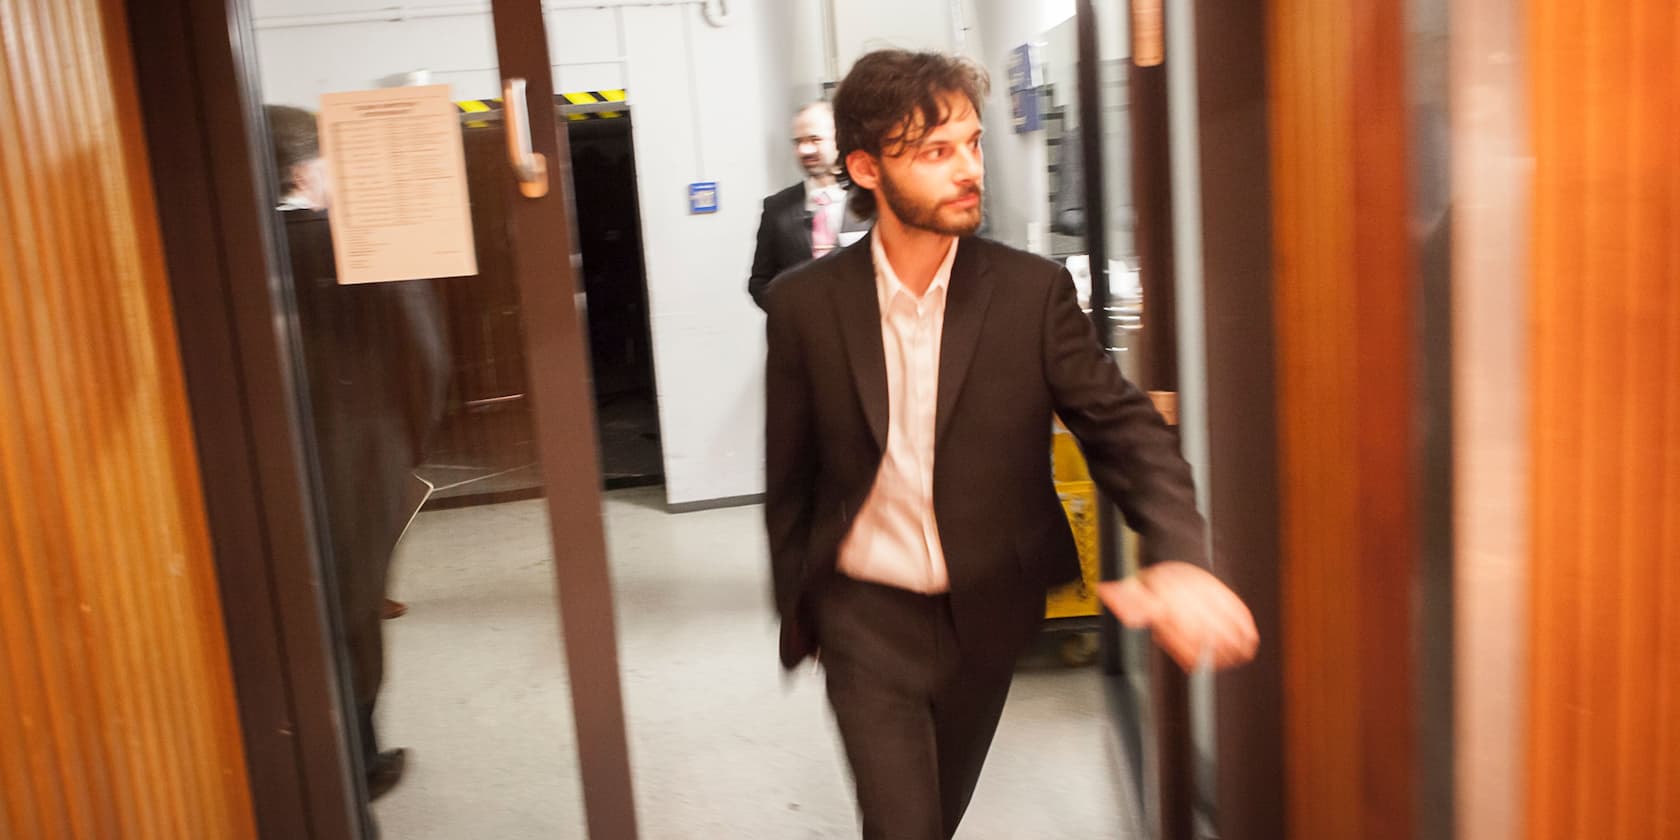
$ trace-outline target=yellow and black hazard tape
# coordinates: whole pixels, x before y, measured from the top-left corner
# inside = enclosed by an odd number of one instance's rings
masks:
[[[621,104],[626,102],[625,89],[577,92],[557,94],[556,100],[562,102],[562,112],[566,114],[568,120],[597,119],[610,119],[624,116],[624,110],[613,110],[613,103]]]
[[[573,92],[557,94],[555,100],[565,118],[570,121],[619,118],[627,115],[621,103],[627,102],[625,89]],[[455,103],[461,114],[496,113],[502,110],[501,97],[489,99],[461,100]],[[490,125],[488,120],[469,120],[463,124],[468,127],[484,127]]]

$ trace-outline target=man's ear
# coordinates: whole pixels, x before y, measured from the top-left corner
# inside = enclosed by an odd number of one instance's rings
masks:
[[[880,172],[879,161],[867,152],[862,150],[855,150],[846,157],[846,169],[853,184],[864,190],[874,190],[880,185]]]

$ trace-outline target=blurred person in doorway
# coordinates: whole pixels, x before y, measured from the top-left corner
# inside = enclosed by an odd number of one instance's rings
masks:
[[[818,101],[803,107],[792,121],[793,146],[806,175],[803,181],[765,198],[748,289],[755,303],[763,308],[765,294],[772,281],[783,272],[856,241],[868,228],[868,221],[847,212],[846,191],[838,182],[838,157],[835,143],[833,111],[829,103]]]
[[[448,383],[450,357],[437,290],[430,281],[339,285],[328,213],[333,193],[327,162],[320,156],[316,115],[301,108],[265,106],[277,177],[306,372],[332,569],[350,669],[364,769],[370,800],[384,795],[401,779],[407,758],[405,749],[380,750],[372,719],[384,669],[382,619],[401,614],[407,608],[385,598],[391,558],[397,543],[429,494],[429,486],[414,474],[443,413]]]
[[[851,771],[865,839],[930,840],[953,837],[972,796],[1008,694],[1014,664],[1042,624],[1047,589],[1080,576],[1076,547],[1053,484],[1048,446],[1054,416],[1077,436],[1095,479],[1144,538],[1146,568],[1134,578],[1100,587],[1105,602],[1129,625],[1152,628],[1157,643],[1184,665],[1232,666],[1253,657],[1259,638],[1242,601],[1207,570],[1207,547],[1189,470],[1175,438],[1147,396],[1123,378],[1078,303],[1069,274],[1058,264],[973,235],[981,223],[983,180],[980,107],[990,85],[984,70],[965,58],[889,50],[862,56],[841,84],[834,104],[838,151],[854,211],[876,220],[872,234],[836,255],[787,272],[767,293],[767,523],[784,668],[818,656]]]

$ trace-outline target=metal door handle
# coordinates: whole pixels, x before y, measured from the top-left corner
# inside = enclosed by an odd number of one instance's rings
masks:
[[[548,168],[545,156],[532,151],[529,114],[526,98],[527,81],[523,78],[506,78],[503,85],[504,122],[509,160],[520,186],[521,193],[528,198],[541,198],[549,192]]]

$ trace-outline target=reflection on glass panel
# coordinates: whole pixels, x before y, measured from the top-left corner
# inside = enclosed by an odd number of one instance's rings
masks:
[[[253,11],[262,87],[275,165],[277,207],[297,318],[293,349],[301,363],[330,590],[359,747],[355,764],[383,836],[411,838],[503,837],[539,829],[549,836],[581,836],[582,819],[570,701],[554,599],[554,560],[527,387],[528,367],[506,204],[510,182],[501,120],[486,112],[499,93],[489,14],[484,8],[441,8],[400,21],[349,10],[321,16],[302,0],[265,0]],[[362,284],[342,283],[341,258],[366,246],[334,235],[333,223],[365,219],[345,183],[334,183],[333,136],[321,137],[316,115],[323,94],[427,84],[448,85],[442,131],[459,133],[477,271],[469,276],[424,276]],[[414,148],[388,135],[374,151],[370,177],[411,175]],[[426,211],[400,195],[393,218],[414,219]]]
[[[1092,238],[1105,236],[1117,319],[1134,325],[1140,312],[1132,250],[1123,53],[1104,54],[1099,124],[1079,102],[1079,25],[1069,0],[843,0],[833,3],[738,3],[723,17],[715,4],[552,4],[545,14],[560,116],[570,142],[582,289],[585,294],[626,711],[644,837],[856,836],[856,810],[819,673],[780,673],[763,524],[763,326],[748,283],[859,240],[866,226],[835,208],[823,170],[823,131],[806,106],[825,97],[864,50],[885,45],[965,53],[988,68],[994,89],[985,111],[985,236],[1065,263],[1090,306]],[[409,748],[405,778],[375,806],[387,837],[582,836],[569,698],[555,620],[553,559],[526,386],[525,329],[513,269],[497,72],[485,15],[442,4],[406,21],[346,21],[361,12],[312,17],[304,0],[260,0],[256,20],[267,101],[313,108],[320,93],[414,83],[449,84],[458,103],[478,259],[477,275],[348,288],[336,284],[322,241],[289,240],[328,522],[356,525],[373,502],[392,508],[382,550],[336,550],[346,628],[389,597],[408,612],[372,626],[383,646],[352,640],[346,657],[382,651],[386,671],[373,716],[379,748]],[[965,824],[1004,837],[1136,835],[1136,762],[1108,750],[1119,733],[1090,644],[1095,608],[1087,591],[1045,604],[1052,621],[1018,672]],[[1105,229],[1092,230],[1082,137],[1101,135]],[[287,191],[287,230],[333,211]],[[757,266],[767,225],[785,227],[794,244]],[[1073,493],[1063,498],[1086,538],[1092,511]],[[363,342],[349,366],[343,336]]]

